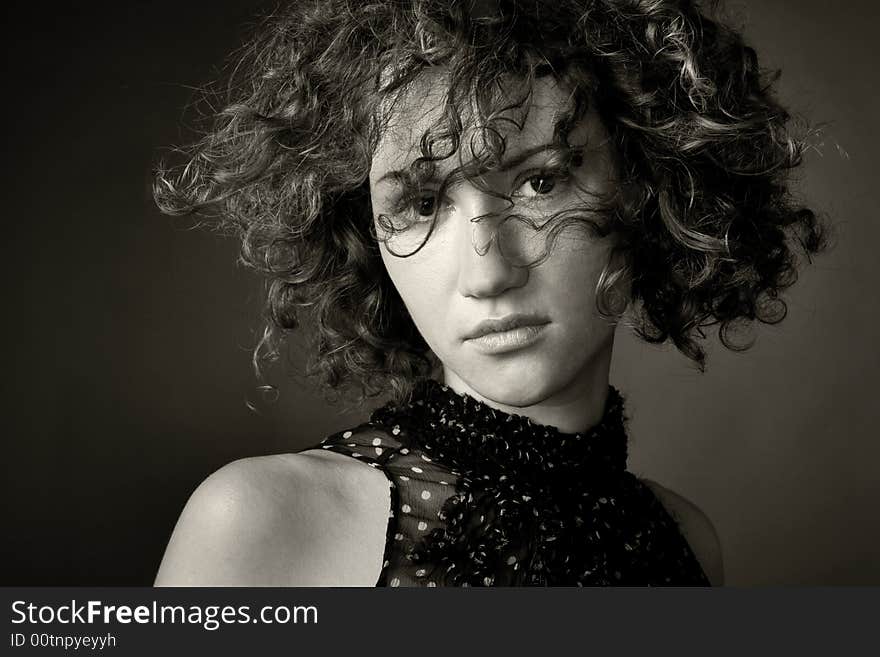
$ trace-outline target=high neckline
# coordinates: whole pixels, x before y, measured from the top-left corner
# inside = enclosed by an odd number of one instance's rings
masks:
[[[578,471],[623,471],[626,465],[627,448],[622,395],[610,385],[603,413],[599,422],[587,431],[567,434],[552,426],[535,423],[526,416],[504,412],[466,394],[459,393],[448,386],[429,378],[417,386],[409,403],[401,406],[390,404],[373,412],[370,424],[385,426],[414,440],[433,458],[467,474],[491,477],[502,475],[543,479],[555,473]]]
[[[368,424],[334,435],[324,447],[348,454],[384,472],[390,481],[391,508],[381,582],[395,585],[460,586],[703,584],[709,583],[674,521],[651,490],[625,469],[627,445],[622,396],[610,385],[601,421],[586,432],[572,434],[533,422],[527,417],[504,412],[430,379],[418,385],[410,401],[402,405],[389,404],[374,411]]]

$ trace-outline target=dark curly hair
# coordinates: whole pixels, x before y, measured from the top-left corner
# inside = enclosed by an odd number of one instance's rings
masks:
[[[389,107],[427,67],[443,66],[449,75],[442,122],[421,140],[424,160],[439,159],[435,145],[442,141],[457,149],[464,130],[462,109],[477,107],[479,117],[497,116],[510,96],[496,92],[505,81],[551,76],[572,91],[574,107],[556,131],[563,133],[591,106],[599,112],[619,158],[620,193],[607,213],[607,229],[616,234],[615,253],[600,281],[598,308],[605,313],[614,282],[627,278],[634,328],[643,339],[657,343],[669,340],[703,369],[705,328],[716,325],[723,345],[742,350],[734,330],[755,320],[771,324],[784,318],[786,307],[779,294],[796,280],[799,251],[808,257],[825,247],[824,225],[811,210],[795,203],[789,191],[789,172],[801,162],[806,142],[771,92],[772,77],[760,71],[756,55],[737,32],[709,16],[690,0],[588,0],[475,2],[471,0],[313,0],[290,2],[262,22],[231,73],[227,98],[212,127],[186,154],[186,162],[172,169],[161,165],[155,180],[155,199],[165,213],[207,216],[242,236],[242,261],[267,276],[267,327],[255,352],[255,363],[276,357],[286,335],[304,323],[315,324],[309,371],[332,389],[353,382],[366,397],[389,392],[400,400],[437,365],[383,268],[374,231],[367,177]]]

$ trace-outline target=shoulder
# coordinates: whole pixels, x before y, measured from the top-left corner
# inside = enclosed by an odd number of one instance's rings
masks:
[[[722,586],[724,582],[723,560],[720,540],[714,526],[706,514],[696,505],[684,497],[652,480],[642,479],[641,481],[648,486],[664,507],[678,524],[684,537],[687,541],[713,586]]]
[[[390,500],[389,484],[383,473],[347,457],[320,450],[244,459],[230,463],[208,477],[192,494],[174,530],[156,578],[156,586],[307,586],[338,585],[373,586],[381,569]]]

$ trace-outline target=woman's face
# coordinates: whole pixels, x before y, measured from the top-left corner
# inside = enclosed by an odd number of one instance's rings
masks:
[[[598,238],[583,223],[564,228],[544,261],[533,267],[517,266],[516,257],[537,254],[536,240],[544,244],[543,233],[533,233],[515,221],[496,232],[501,218],[513,212],[536,220],[590,202],[591,198],[613,192],[613,157],[603,125],[592,112],[569,133],[568,143],[585,146],[560,167],[560,153],[553,150],[555,121],[571,106],[568,92],[549,79],[540,79],[534,84],[531,105],[521,130],[505,122],[506,149],[500,166],[480,176],[480,183],[462,179],[441,190],[444,175],[467,160],[474,141],[467,133],[461,141],[465,150],[439,163],[431,179],[407,182],[409,166],[420,154],[420,136],[441,116],[443,87],[428,77],[398,104],[374,156],[370,175],[371,197],[384,265],[422,336],[443,364],[446,382],[456,390],[519,412],[533,406],[571,403],[599,385],[606,387],[615,323],[597,316],[595,297],[596,284],[609,258],[612,237]],[[385,243],[381,214],[395,226],[414,226]],[[408,258],[395,255],[411,250],[433,221],[435,228],[422,248]]]

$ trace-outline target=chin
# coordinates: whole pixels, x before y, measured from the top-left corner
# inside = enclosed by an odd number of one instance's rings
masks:
[[[496,404],[517,408],[526,408],[540,403],[546,400],[565,385],[564,377],[560,377],[560,368],[552,368],[545,364],[536,365],[532,362],[481,368],[465,373],[460,377],[474,392]]]

